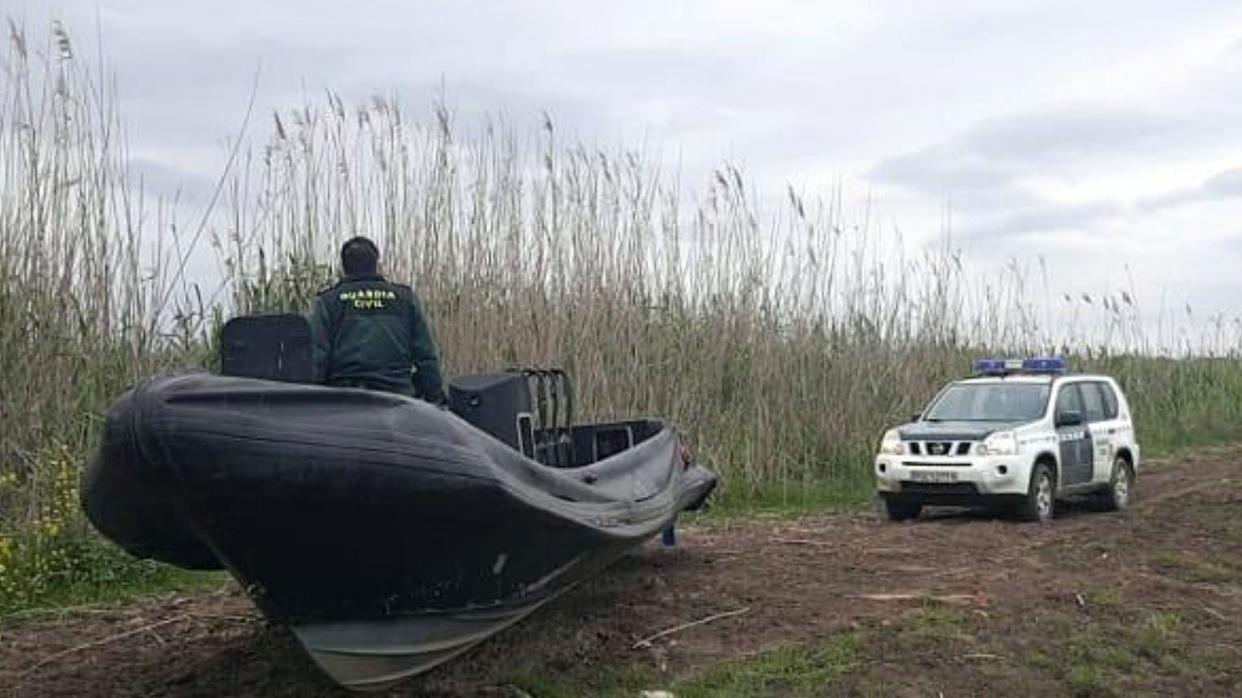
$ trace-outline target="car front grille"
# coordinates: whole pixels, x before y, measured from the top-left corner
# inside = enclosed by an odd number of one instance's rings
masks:
[[[944,495],[978,495],[978,490],[974,483],[939,483],[908,481],[902,481],[901,488],[902,493],[917,494]]]
[[[911,441],[909,445],[910,454],[917,456],[964,456],[970,454],[974,442],[970,441]]]

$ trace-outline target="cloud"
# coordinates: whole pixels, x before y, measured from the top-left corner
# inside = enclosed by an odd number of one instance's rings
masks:
[[[1118,203],[1110,201],[1095,201],[1068,203],[1043,201],[1014,211],[995,216],[976,217],[957,227],[958,236],[965,239],[986,238],[993,242],[1003,238],[1020,237],[1038,233],[1072,232],[1088,230],[1099,221],[1122,213],[1123,209]]]
[[[1000,239],[1059,233],[1086,234],[1129,212],[1124,194],[1087,194],[1080,183],[1095,178],[1122,178],[1196,153],[1206,142],[1201,126],[1180,115],[1149,109],[1080,103],[983,120],[950,139],[882,160],[869,171],[872,179],[919,194],[951,201],[955,213],[954,228],[960,239]],[[1242,196],[1242,168],[1223,171],[1203,182],[1140,201],[1133,209],[1150,210],[1205,200]]]
[[[1175,117],[1144,111],[1094,105],[1082,105],[1015,115],[983,121],[952,140],[881,160],[870,172],[874,179],[939,196],[955,196],[960,193],[1012,188],[1023,176],[1050,172],[1068,176],[1083,166],[1097,167],[1110,160],[1130,159],[1141,153],[1171,149],[1191,131],[1190,125]]]
[[[1193,203],[1242,198],[1242,167],[1236,167],[1219,172],[1206,179],[1199,185],[1175,190],[1156,196],[1147,198],[1139,202],[1138,207],[1145,211],[1154,211]]]
[[[1203,186],[1204,191],[1219,197],[1232,197],[1242,195],[1242,166],[1221,172],[1208,179]]]
[[[1013,180],[1021,171],[1011,163],[986,157],[963,142],[929,147],[913,152],[884,159],[869,172],[871,179],[895,184],[921,192],[942,196],[1009,188]]]
[[[962,147],[984,158],[1005,162],[1021,168],[1028,168],[1107,158],[1140,150],[1149,152],[1167,145],[1187,130],[1187,124],[1166,115],[1120,108],[1089,105],[1021,115],[985,122],[967,134]]]
[[[201,172],[164,161],[135,155],[129,162],[129,173],[131,181],[142,186],[142,191],[169,201],[175,199],[186,204],[204,207],[215,185],[215,179]]]

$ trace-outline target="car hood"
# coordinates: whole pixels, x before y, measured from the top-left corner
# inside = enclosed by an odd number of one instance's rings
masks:
[[[948,421],[944,422],[917,422],[904,425],[898,428],[902,440],[911,441],[979,441],[996,432],[1013,429],[1025,423],[1023,422],[961,422]]]

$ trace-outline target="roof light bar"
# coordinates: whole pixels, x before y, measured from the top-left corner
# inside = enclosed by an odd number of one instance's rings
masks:
[[[974,365],[975,374],[989,376],[1003,376],[1017,373],[1036,374],[1058,374],[1065,373],[1068,369],[1068,362],[1062,357],[1038,357],[1025,359],[1000,359],[994,358],[975,360]]]

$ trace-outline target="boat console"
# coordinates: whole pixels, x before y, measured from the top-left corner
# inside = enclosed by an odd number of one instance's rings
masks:
[[[636,420],[596,424],[574,424],[572,386],[565,372],[559,369],[512,369],[502,373],[460,376],[449,382],[449,409],[476,427],[540,463],[555,467],[577,467],[594,463],[628,449],[658,432],[662,425],[648,420]]]

